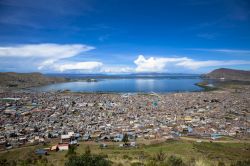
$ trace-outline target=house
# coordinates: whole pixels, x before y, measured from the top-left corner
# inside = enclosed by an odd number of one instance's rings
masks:
[[[101,136],[100,140],[106,140],[104,141],[110,140],[110,136],[108,135],[105,135]]]
[[[213,140],[221,138],[221,135],[219,134],[211,134],[211,139],[213,139]]]
[[[82,138],[82,140],[87,141],[91,139],[90,135],[88,134],[84,134]]]
[[[68,143],[71,145],[77,145],[78,143],[76,139],[74,140],[72,140]]]
[[[185,116],[184,119],[185,122],[190,123],[192,121],[192,117],[190,116]]]
[[[61,142],[59,143],[69,143],[70,141],[71,136],[67,134],[68,135],[61,135]]]
[[[122,142],[124,136],[122,135],[124,134],[117,134],[115,135],[113,140],[116,142]]]
[[[68,150],[69,148],[69,144],[65,143],[61,144],[58,144],[58,149],[61,151]]]
[[[19,144],[21,144],[21,145],[26,143],[28,141],[26,137],[20,137],[18,140]]]
[[[51,151],[58,151],[59,150],[58,145],[55,145],[51,147],[50,150]]]
[[[136,142],[131,142],[130,145],[131,147],[135,147],[136,146]]]
[[[35,154],[40,155],[48,155],[48,152],[46,150],[42,149],[37,149],[35,152]]]

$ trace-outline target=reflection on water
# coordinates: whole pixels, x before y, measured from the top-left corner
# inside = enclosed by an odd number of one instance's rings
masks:
[[[155,80],[153,79],[137,79],[135,80],[136,84],[136,88],[139,92],[143,92],[146,88],[147,90],[147,92],[153,92],[154,90],[155,85],[156,87],[155,82]]]
[[[196,91],[200,91],[203,89],[193,84],[200,82],[202,80],[199,78],[195,78],[187,79],[189,78],[177,79],[170,79],[166,78],[162,79],[149,79],[137,78],[129,79],[125,78],[127,79],[103,79],[96,82],[71,82],[54,84],[36,88],[36,90],[43,91],[67,90],[69,90],[75,92],[117,92],[121,93],[125,92],[125,93],[129,92],[133,93],[138,92],[153,92],[162,93],[171,92]]]

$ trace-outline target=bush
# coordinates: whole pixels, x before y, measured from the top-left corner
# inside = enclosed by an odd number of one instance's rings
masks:
[[[68,151],[66,155],[68,157],[75,155],[76,155],[76,146],[72,145],[70,145]]]
[[[10,164],[10,162],[6,159],[2,159],[1,157],[0,161],[0,165],[3,166],[9,166]]]
[[[245,160],[243,161],[238,161],[235,163],[230,165],[233,166],[249,166],[250,164],[250,160]]]
[[[184,166],[185,165],[181,158],[179,158],[174,156],[170,156],[167,161],[167,165],[170,166]]]
[[[91,154],[91,150],[89,146],[90,145],[88,145],[85,150],[85,154],[87,155]]]
[[[154,158],[154,160],[159,161],[160,161],[160,162],[165,160],[167,156],[162,150],[162,149],[157,153],[156,154]]]
[[[129,156],[125,154],[124,156],[123,154],[123,159],[128,159],[129,157]]]
[[[225,166],[225,163],[221,161],[219,161],[218,164],[218,166]]]
[[[89,154],[84,154],[80,156],[71,156],[67,162],[66,161],[65,166],[111,166],[111,161],[108,160],[103,157],[104,156]]]
[[[42,166],[46,166],[48,165],[48,161],[46,157],[45,156],[37,155],[32,151],[28,152],[24,157],[23,155],[23,158],[17,161],[17,165],[24,166],[35,166],[33,165]]]
[[[128,135],[129,134],[125,133],[123,138],[122,141],[126,144],[128,141],[129,143]]]
[[[135,162],[130,164],[132,165],[130,166],[144,166],[144,164],[140,162]]]

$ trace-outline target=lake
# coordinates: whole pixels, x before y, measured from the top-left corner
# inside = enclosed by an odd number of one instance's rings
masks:
[[[204,89],[194,84],[202,81],[202,79],[198,77],[185,77],[171,78],[119,78],[111,79],[113,78],[100,79],[96,82],[77,81],[73,82],[59,83],[36,88],[35,89],[39,91],[48,91],[65,90],[69,90],[73,92],[104,92],[127,93],[149,93],[154,92],[158,93],[181,92],[201,91]]]

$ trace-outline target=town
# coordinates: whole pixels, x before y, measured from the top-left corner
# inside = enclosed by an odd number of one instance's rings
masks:
[[[249,128],[250,122],[249,110],[250,106],[250,93],[249,88],[241,91],[219,91],[160,94],[153,93],[149,94],[132,94],[128,93],[120,94],[76,93],[57,91],[59,92],[2,92],[0,95],[0,149],[2,150],[14,148],[22,146],[33,145],[56,139],[59,141],[49,149],[51,150],[68,150],[70,144],[78,144],[79,141],[90,141],[103,142],[102,146],[106,146],[105,142],[121,142],[120,146],[126,146],[122,143],[125,135],[128,137],[129,142],[128,146],[136,146],[138,139],[151,140],[164,139],[177,139],[183,136],[205,139],[216,140],[223,136],[230,136],[240,139],[249,138],[250,130]]]

